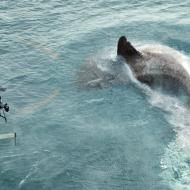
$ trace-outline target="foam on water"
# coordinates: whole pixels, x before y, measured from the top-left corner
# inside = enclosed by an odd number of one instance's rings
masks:
[[[170,183],[171,187],[177,190],[182,189],[189,189],[190,185],[190,167],[189,163],[190,155],[189,150],[190,152],[190,145],[189,141],[190,137],[190,117],[189,108],[185,107],[184,105],[178,98],[165,95],[160,92],[154,92],[150,99],[150,102],[152,105],[160,108],[166,112],[165,116],[167,120],[171,125],[173,129],[176,133],[176,139],[170,143],[166,149],[165,148],[165,153],[162,158],[160,162],[161,166],[163,169],[162,176],[166,181]]]
[[[166,149],[164,154],[160,162],[161,166],[163,169],[162,176],[166,182],[169,182],[172,188],[178,190],[190,190],[190,140],[189,142],[190,136],[190,111],[189,107],[185,106],[183,102],[180,99],[180,97],[173,97],[165,94],[161,91],[157,91],[152,91],[151,94],[149,92],[148,94],[150,97],[149,101],[152,105],[160,108],[166,112],[165,116],[167,120],[171,125],[173,129],[176,133],[176,139],[170,143]],[[179,52],[171,48],[164,46],[151,46],[147,45],[142,48],[150,49],[150,51],[162,53],[167,53],[172,56],[184,67],[186,71],[190,74],[190,59],[186,56]]]

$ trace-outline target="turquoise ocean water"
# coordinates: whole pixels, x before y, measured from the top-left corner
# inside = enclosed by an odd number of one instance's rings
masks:
[[[184,106],[183,95],[176,95],[164,93],[160,90],[155,91],[135,81],[129,68],[119,63],[116,57],[116,47],[118,38],[122,35],[126,35],[137,47],[142,48],[146,46],[152,50],[163,51],[171,55],[182,64],[190,64],[189,58],[190,54],[190,0],[178,1],[147,0],[143,1],[103,0],[92,1],[88,0],[56,0],[52,1],[48,0],[0,0],[0,73],[1,77],[0,85],[8,89],[1,93],[3,100],[9,103],[10,111],[7,115],[8,119],[7,125],[0,119],[0,133],[13,131],[17,133],[17,146],[13,146],[11,141],[0,141],[0,190],[113,190],[190,190],[190,116],[189,109]],[[91,80],[92,73],[98,77],[99,86],[94,88],[94,80]],[[109,82],[112,75],[119,76],[116,80]]]

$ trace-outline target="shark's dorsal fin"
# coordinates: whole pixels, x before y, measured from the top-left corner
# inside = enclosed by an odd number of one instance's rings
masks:
[[[123,36],[121,37],[120,38],[118,42],[117,52],[117,56],[118,55],[122,56],[127,59],[136,58],[141,57],[142,56],[140,52],[133,47],[129,41],[126,40],[128,39],[124,36]]]

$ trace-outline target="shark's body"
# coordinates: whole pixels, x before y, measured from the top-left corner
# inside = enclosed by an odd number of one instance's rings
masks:
[[[152,52],[145,50],[140,52],[135,49],[127,40],[124,36],[119,39],[118,44],[118,49],[117,54],[125,58],[125,59],[127,63],[131,68],[136,78],[140,81],[149,85],[150,86],[154,86],[161,83],[166,86],[167,86],[168,83],[172,88],[180,87],[178,86],[183,87],[186,92],[190,97],[190,75],[185,69],[175,58],[170,55],[166,53],[160,53]]]

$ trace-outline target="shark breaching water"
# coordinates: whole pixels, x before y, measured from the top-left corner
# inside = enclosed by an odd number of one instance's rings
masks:
[[[125,36],[119,37],[117,48],[117,57],[115,57],[115,49],[112,53],[112,50],[99,55],[94,58],[93,57],[80,66],[79,70],[76,75],[76,82],[78,87],[85,88],[104,88],[115,85],[128,85],[130,81],[137,82],[139,81],[149,86],[153,89],[157,89],[157,87],[167,93],[177,94],[181,95],[181,92],[187,94],[190,98],[190,58],[175,50],[166,46],[157,44],[153,45],[149,45],[149,44],[141,46],[137,49],[129,42]]]
[[[157,85],[170,86],[170,88],[176,88],[180,87],[183,88],[186,93],[190,96],[190,76],[186,69],[178,62],[180,61],[175,59],[175,56],[171,56],[171,54],[169,54],[161,52],[152,52],[145,49],[140,51],[139,51],[129,42],[125,36],[122,36],[118,41],[117,54],[118,56],[122,56],[130,67],[134,74],[136,78],[137,79],[141,82],[153,87]]]

